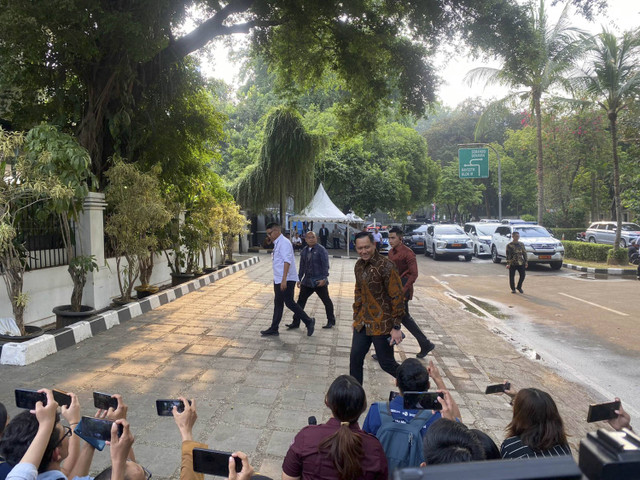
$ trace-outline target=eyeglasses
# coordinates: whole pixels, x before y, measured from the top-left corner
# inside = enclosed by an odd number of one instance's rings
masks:
[[[64,432],[62,436],[55,445],[54,449],[60,445],[66,437],[71,437],[73,433],[71,427],[62,425],[63,430]]]

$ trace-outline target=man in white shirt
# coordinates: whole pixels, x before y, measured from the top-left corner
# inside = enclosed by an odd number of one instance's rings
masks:
[[[304,323],[307,328],[307,335],[310,336],[314,333],[315,319],[308,316],[304,311],[294,300],[294,292],[296,283],[299,279],[295,264],[295,260],[293,248],[291,243],[287,238],[282,235],[280,225],[276,223],[270,223],[266,229],[266,233],[272,241],[274,246],[272,255],[273,261],[274,289],[275,296],[274,303],[274,312],[271,326],[266,330],[261,331],[262,336],[279,336],[278,330],[285,304],[294,313],[295,317],[300,319]]]

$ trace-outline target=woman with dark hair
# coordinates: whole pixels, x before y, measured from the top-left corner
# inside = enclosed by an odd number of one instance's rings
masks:
[[[548,456],[570,455],[571,451],[567,441],[563,423],[556,405],[549,394],[536,388],[526,388],[519,391],[513,400],[513,417],[507,428],[508,438],[501,444],[501,458],[524,458]]]
[[[298,433],[288,451],[283,463],[283,480],[296,480],[302,478],[306,480],[320,479],[355,480],[359,479],[368,480],[378,479],[385,480],[388,476],[388,468],[386,458],[380,442],[373,436],[362,431],[357,422],[367,405],[365,393],[359,382],[350,375],[340,375],[330,386],[324,402],[334,415],[326,424],[307,426]]]

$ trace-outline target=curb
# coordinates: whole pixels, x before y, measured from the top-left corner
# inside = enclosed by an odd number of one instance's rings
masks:
[[[80,342],[140,315],[172,302],[181,297],[255,264],[260,261],[260,257],[254,256],[243,261],[188,282],[162,291],[138,301],[130,303],[118,309],[105,312],[88,321],[80,321],[53,334],[44,334],[31,340],[20,343],[7,343],[0,346],[0,364],[23,366],[33,363],[47,356],[75,345]]]
[[[631,276],[635,277],[637,275],[637,271],[632,269],[612,268],[605,268],[585,267],[567,263],[563,263],[563,267],[565,268],[582,272],[598,274],[617,275],[627,276]]]

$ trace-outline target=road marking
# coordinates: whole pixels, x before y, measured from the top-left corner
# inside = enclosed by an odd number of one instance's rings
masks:
[[[560,292],[559,294],[572,299],[591,305],[608,311],[622,316],[628,316],[630,315],[625,313],[591,302],[583,299],[564,293]]]

